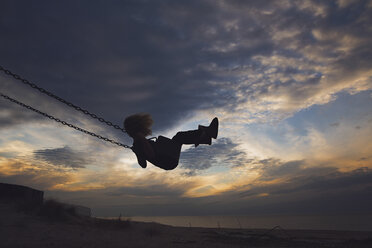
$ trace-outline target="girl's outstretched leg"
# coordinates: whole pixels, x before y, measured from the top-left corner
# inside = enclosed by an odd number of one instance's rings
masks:
[[[204,131],[200,129],[196,130],[186,131],[184,131],[179,132],[171,139],[181,144],[195,144],[195,146],[199,145],[200,144],[211,144],[211,137]]]
[[[171,139],[179,143],[184,144],[195,144],[195,148],[196,147],[200,144],[206,144],[211,145],[212,141],[212,138],[216,139],[218,134],[218,127],[219,123],[217,118],[214,118],[208,127],[199,125],[199,126],[198,130],[194,130],[181,132],[179,132]]]

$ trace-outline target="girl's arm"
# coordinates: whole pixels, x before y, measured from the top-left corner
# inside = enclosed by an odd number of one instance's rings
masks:
[[[145,158],[140,155],[136,152],[135,152],[137,159],[138,164],[143,168],[146,168],[147,167],[147,163]]]
[[[137,157],[138,162],[141,167],[146,168],[147,165],[146,160],[154,160],[155,156],[155,153],[153,149],[148,140],[144,137],[135,137],[134,139],[134,143],[133,150],[135,153]]]

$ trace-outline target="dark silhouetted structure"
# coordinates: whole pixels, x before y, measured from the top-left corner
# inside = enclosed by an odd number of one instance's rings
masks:
[[[36,206],[40,205],[40,207],[43,203],[43,198],[44,192],[39,190],[38,190],[28,187],[20,185],[8,184],[4,183],[0,183],[0,201],[13,202],[17,203],[21,202],[27,204],[31,206]]]
[[[44,200],[44,192],[39,190],[24,186],[20,185],[10,184],[4,183],[0,183],[0,202],[10,203],[21,204],[25,207],[27,205],[29,209],[33,209],[35,207],[39,207],[43,206]],[[91,217],[91,209],[87,207],[79,205],[63,203],[57,203],[65,208],[65,209],[69,209],[73,208],[76,215],[82,216],[86,216]]]

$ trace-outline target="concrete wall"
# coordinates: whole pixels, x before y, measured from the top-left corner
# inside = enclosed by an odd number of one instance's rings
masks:
[[[18,185],[2,183],[0,183],[0,201],[15,202],[21,202],[26,203],[32,205],[42,205],[44,192],[39,190],[33,189],[29,187]]]

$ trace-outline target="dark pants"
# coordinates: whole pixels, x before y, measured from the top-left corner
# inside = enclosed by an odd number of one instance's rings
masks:
[[[200,130],[193,130],[189,131],[182,131],[177,133],[172,139],[172,140],[177,142],[181,144],[193,144],[198,143],[200,138],[201,132]]]
[[[183,131],[179,132],[171,139],[161,136],[158,137],[157,141],[152,143],[155,151],[156,157],[154,161],[148,160],[153,164],[163,169],[167,170],[171,170],[177,167],[179,160],[181,148],[183,144],[193,144],[197,145],[202,144],[210,144],[210,137],[205,137],[207,138],[201,140],[202,130],[192,130],[190,131]]]

